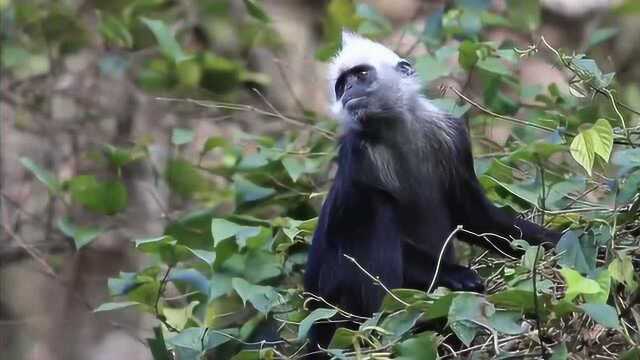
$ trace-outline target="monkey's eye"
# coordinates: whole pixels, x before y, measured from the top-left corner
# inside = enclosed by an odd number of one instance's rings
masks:
[[[342,96],[344,92],[346,79],[344,76],[340,76],[336,82],[335,87],[336,100],[340,99]]]
[[[355,73],[356,76],[359,81],[363,81],[366,80],[369,75],[369,71],[367,70],[361,70]]]
[[[410,63],[404,60],[402,60],[396,65],[396,69],[400,72],[405,75],[412,75],[415,71]]]

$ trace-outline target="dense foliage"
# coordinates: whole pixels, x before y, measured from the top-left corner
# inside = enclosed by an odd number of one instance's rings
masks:
[[[602,70],[592,57],[599,55],[598,47],[616,35],[615,28],[596,29],[580,54],[564,51],[537,34],[542,15],[538,1],[508,1],[505,11],[494,11],[484,0],[467,0],[427,17],[424,27],[409,26],[401,31],[427,46],[428,52],[411,57],[436,106],[466,119],[474,140],[477,175],[492,201],[556,229],[568,230],[553,253],[518,242],[526,251],[522,259],[510,259],[465,247],[465,258],[486,280],[487,294],[453,293],[441,288],[433,291],[390,289],[380,312],[370,319],[354,318],[362,324],[358,330],[340,329],[327,350],[337,358],[367,358],[434,359],[440,357],[525,356],[567,359],[570,352],[637,357],[640,352],[640,314],[637,310],[640,210],[640,89]],[[170,158],[154,186],[167,185],[182,207],[178,215],[168,214],[164,232],[131,241],[131,246],[154,260],[137,272],[123,272],[107,284],[114,300],[96,308],[97,313],[131,307],[157,317],[159,326],[148,343],[155,359],[231,358],[237,360],[303,357],[306,335],[312,323],[347,314],[330,304],[309,313],[304,304],[317,298],[302,291],[301,280],[318,208],[329,185],[338,128],[333,120],[307,110],[284,115],[260,94],[270,79],[247,66],[245,51],[256,44],[278,49],[284,41],[273,29],[272,20],[258,0],[243,0],[250,19],[242,25],[230,21],[228,1],[198,1],[199,23],[185,22],[177,2],[163,0],[97,1],[98,34],[85,28],[66,1],[43,7],[41,1],[0,1],[3,21],[12,24],[3,30],[2,70],[17,78],[31,78],[50,71],[51,57],[64,58],[99,42],[106,49],[98,66],[106,76],[132,75],[142,91],[180,104],[225,113],[240,112],[284,122],[290,129],[277,135],[240,133],[233,139],[212,133],[197,155],[183,150],[194,141],[194,130],[177,126],[172,132]],[[20,161],[56,197],[72,208],[81,208],[109,219],[127,210],[129,191],[122,177],[129,167],[145,162],[156,168],[148,154],[154,139],[141,139],[133,145],[107,144],[95,156],[98,170],[63,179],[27,157]],[[391,23],[369,6],[346,0],[329,0],[324,25],[325,42],[315,55],[320,62],[329,59],[339,45],[340,30],[345,27],[374,38],[382,38],[393,31]],[[516,72],[520,62],[530,56],[544,59],[568,74],[569,87],[522,85]],[[108,231],[106,226],[82,224],[67,216],[57,219],[57,228],[73,240],[78,252]],[[486,29],[507,28],[531,40],[527,48],[487,40]],[[236,52],[222,55],[197,45],[200,36],[224,43],[224,36],[236,36]],[[443,78],[464,79],[479,79],[479,99],[465,88],[435,88]],[[514,126],[504,145],[486,139],[487,129],[505,125]],[[447,325],[442,331],[415,332],[416,325],[427,320],[440,320]],[[462,349],[452,349],[442,340],[452,331],[463,343]],[[238,103],[239,95],[249,93],[259,105]],[[627,1],[618,11],[640,11],[633,1]],[[255,340],[278,333],[268,341]],[[604,345],[589,348],[589,341]]]

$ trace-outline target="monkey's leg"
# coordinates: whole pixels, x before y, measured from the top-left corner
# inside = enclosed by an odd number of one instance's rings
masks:
[[[403,258],[404,262],[403,275],[404,279],[403,283],[403,287],[423,290],[427,290],[438,269],[437,278],[435,284],[438,286],[443,286],[455,291],[471,291],[480,292],[484,291],[484,286],[481,278],[472,270],[464,266],[455,263],[452,249],[444,252],[443,256],[439,259],[423,249],[404,240],[403,245]]]
[[[499,235],[486,237],[491,243],[485,240],[469,234],[460,234],[459,238],[468,242],[481,245],[489,249],[496,249],[507,254],[518,256],[521,252],[511,246],[511,239],[524,239],[532,245],[542,245],[548,248],[554,247],[561,237],[560,232],[547,229],[528,221],[517,218],[493,205],[486,197],[475,173],[470,141],[466,130],[459,121],[455,140],[456,148],[454,156],[457,160],[458,168],[458,173],[452,180],[450,184],[453,190],[450,194],[450,202],[449,207],[454,224],[461,225],[467,230],[480,234],[487,233]]]
[[[489,249],[495,249],[513,256],[518,256],[522,252],[511,247],[511,240],[516,239],[524,239],[531,245],[541,245],[547,248],[553,248],[559,240],[562,234],[556,231],[548,229],[526,220],[518,218],[495,206],[486,198],[474,174],[472,179],[468,179],[464,187],[465,201],[459,203],[457,208],[460,212],[455,218],[465,229],[478,234],[495,234],[499,236],[487,236],[483,239],[464,233],[460,234],[460,239],[472,243],[481,245]]]

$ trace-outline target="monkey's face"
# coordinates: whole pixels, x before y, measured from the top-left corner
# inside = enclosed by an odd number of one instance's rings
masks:
[[[357,65],[341,73],[334,85],[335,100],[339,114],[348,125],[370,130],[374,127],[389,125],[384,123],[400,116],[402,111],[406,110],[411,99],[419,94],[419,86],[417,81],[414,77],[415,72],[410,63],[405,60],[400,60],[393,64],[377,64],[377,67],[366,64]]]
[[[333,60],[329,68],[330,92],[333,101],[332,110],[345,127],[373,131],[389,129],[389,127],[403,117],[403,112],[406,112],[420,94],[420,84],[410,63],[400,57],[391,50],[383,45],[350,33],[343,33],[343,40],[342,49]]]

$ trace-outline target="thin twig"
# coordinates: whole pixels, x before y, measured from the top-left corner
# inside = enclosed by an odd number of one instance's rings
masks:
[[[462,225],[458,225],[449,235],[445,241],[441,249],[436,266],[433,277],[429,286],[427,290],[427,294],[431,293],[436,282],[444,254],[445,251],[449,243],[457,232],[462,230]]]
[[[156,97],[155,100],[163,101],[186,102],[209,108],[251,112],[270,117],[278,118],[290,124],[314,130],[330,140],[335,140],[336,136],[334,132],[319,127],[300,120],[290,116],[286,116],[282,114],[268,111],[249,105],[207,101],[188,98],[180,99],[181,98]]]
[[[279,58],[274,58],[273,60],[277,67],[282,78],[286,88],[297,106],[299,111],[303,113],[305,112],[305,108],[302,102],[295,92],[293,88],[292,84],[288,76],[288,72],[285,70],[283,62]]]
[[[387,294],[388,294],[394,299],[405,306],[411,305],[399,298],[384,285],[378,276],[374,276],[371,274],[358,263],[356,259],[344,253],[343,256],[355,264],[358,268],[360,270],[371,279],[373,280],[375,284],[381,286]]]
[[[174,332],[179,332],[179,330],[174,327],[170,324],[169,324],[164,316],[160,314],[159,305],[162,294],[167,283],[170,272],[173,268],[173,266],[169,266],[164,274],[159,286],[157,295],[155,301],[154,306],[154,310],[156,318],[160,321],[166,326],[169,331]]]

